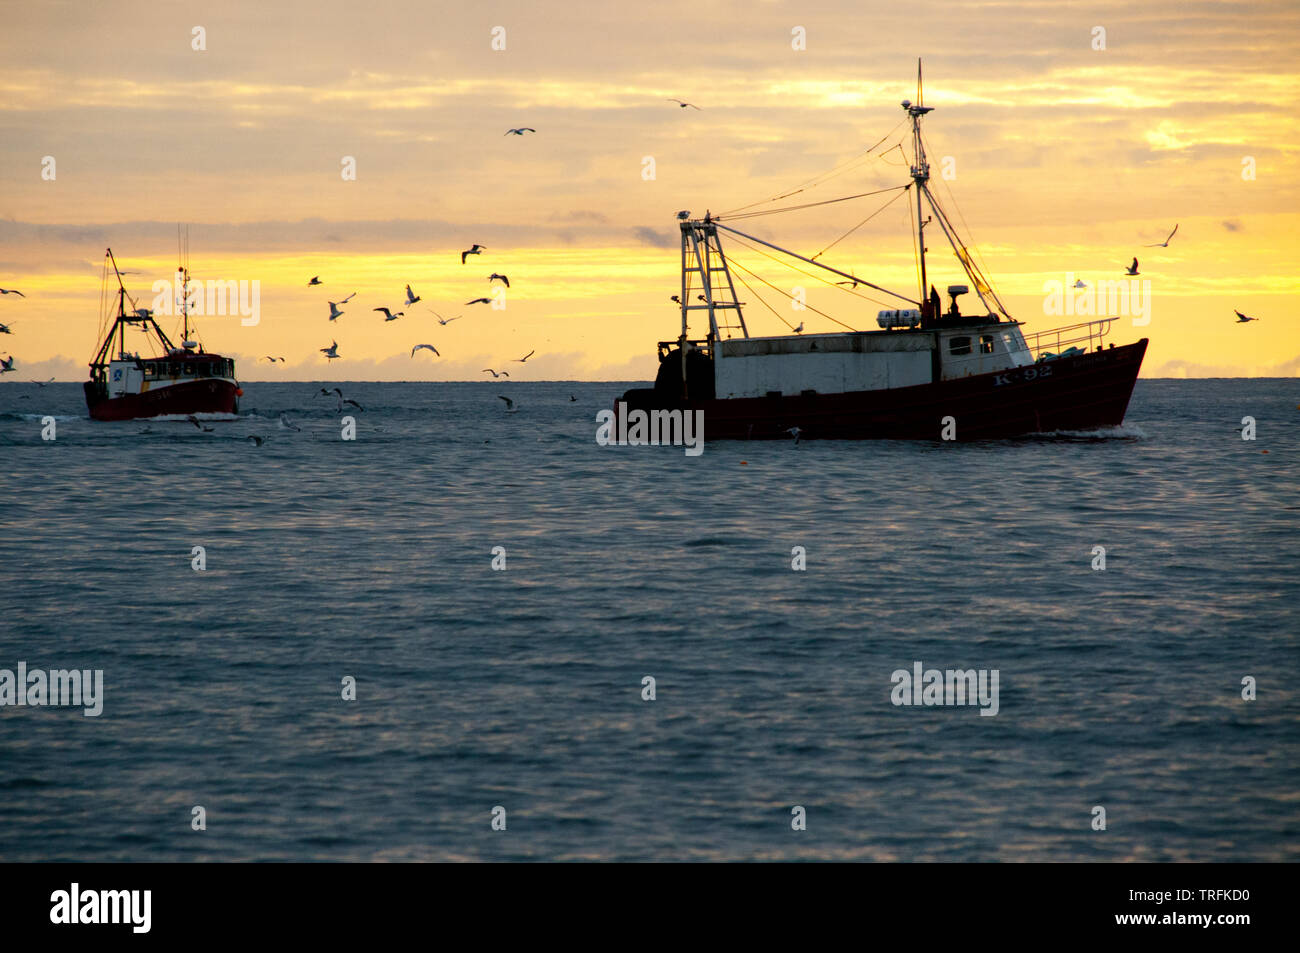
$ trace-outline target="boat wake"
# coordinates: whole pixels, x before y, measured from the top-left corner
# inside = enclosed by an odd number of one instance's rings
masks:
[[[1099,428],[1091,430],[1060,430],[1027,434],[1017,439],[1092,442],[1115,440],[1146,440],[1148,436],[1141,427],[1131,423],[1124,423],[1119,425]]]
[[[181,414],[167,414],[144,418],[137,418],[134,422],[145,420],[152,422],[188,422],[191,416],[201,421],[234,422],[241,419],[239,415],[219,412],[199,412],[191,415]]]

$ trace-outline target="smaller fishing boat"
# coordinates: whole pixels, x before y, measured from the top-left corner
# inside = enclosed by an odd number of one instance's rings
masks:
[[[176,346],[155,320],[152,310],[139,306],[126,290],[111,248],[106,250],[103,288],[108,289],[109,268],[117,283],[115,317],[90,367],[90,378],[84,385],[87,405],[92,420],[115,421],[172,415],[235,414],[242,391],[235,376],[234,360],[206,351],[192,339],[189,317],[188,268],[181,265],[182,345]],[[127,330],[145,333],[144,344],[161,353],[146,357],[128,349]]]

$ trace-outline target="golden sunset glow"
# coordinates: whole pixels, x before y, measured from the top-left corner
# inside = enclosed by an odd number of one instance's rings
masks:
[[[1298,134],[1300,13],[1287,4],[1214,5],[1189,16],[1178,3],[1022,4],[703,3],[605,4],[245,3],[34,5],[8,13],[0,74],[0,286],[25,293],[0,297],[1,353],[15,355],[20,378],[82,379],[97,345],[103,250],[111,246],[140,307],[177,266],[176,223],[189,225],[190,269],[195,280],[260,283],[257,326],[223,315],[196,319],[204,347],[235,358],[242,380],[461,380],[535,349],[519,379],[647,379],[655,373],[655,342],[678,334],[678,210],[725,212],[819,183],[769,209],[906,184],[908,168],[897,148],[854,161],[885,136],[911,152],[899,101],[915,96],[916,57],[925,58],[926,137],[937,196],[975,249],[1003,302],[1029,333],[1072,321],[1043,313],[1048,282],[1115,280],[1135,255],[1151,288],[1150,324],[1117,320],[1110,341],[1151,338],[1143,376],[1293,376],[1300,372]],[[878,213],[819,260],[907,295],[917,295],[910,197]],[[878,210],[890,194],[738,222],[736,226],[811,257]],[[809,305],[859,329],[874,328],[875,311],[897,303],[845,293],[728,243],[733,260],[783,289],[806,286]],[[836,328],[744,275],[761,300],[739,288],[751,334],[788,330],[761,301],[813,332]],[[929,234],[930,278],[939,287],[966,279],[936,228]],[[488,294],[493,271],[511,278],[504,311],[463,303]],[[388,324],[372,308],[400,308],[408,281],[423,300]],[[357,292],[334,323],[327,304]],[[488,249],[462,266],[459,252],[478,242]],[[462,317],[444,328],[425,307]],[[329,363],[319,351],[334,340],[343,358]],[[409,351],[421,341],[436,344],[443,357]],[[345,156],[355,158],[356,180],[340,175]],[[491,48],[495,26],[505,27],[505,50]],[[792,48],[794,28],[805,28],[806,50]],[[1237,326],[1234,308],[1261,320]]]

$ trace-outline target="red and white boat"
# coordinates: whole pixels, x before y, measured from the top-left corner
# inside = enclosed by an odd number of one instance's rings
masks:
[[[90,368],[90,379],[83,385],[91,419],[109,421],[156,417],[165,415],[236,414],[242,390],[236,378],[233,359],[206,351],[190,337],[191,328],[188,313],[188,270],[182,266],[178,271],[183,276],[182,299],[183,341],[177,348],[157,323],[151,310],[137,306],[125,289],[111,249],[106,250],[105,283],[110,265],[119,286],[116,295],[117,313]],[[162,352],[148,358],[128,349],[127,331],[145,334],[145,343]],[[129,299],[133,309],[125,308]]]
[[[973,439],[1010,437],[1039,432],[1094,430],[1121,425],[1148,343],[1146,338],[1119,347],[1104,342],[1115,316],[1024,336],[1021,322],[1010,317],[933,195],[919,120],[933,108],[921,104],[919,67],[917,103],[902,102],[912,128],[911,182],[892,191],[915,189],[919,295],[903,295],[736,229],[730,222],[758,215],[810,207],[806,205],[696,219],[679,212],[682,262],[680,337],[659,343],[659,369],[653,388],[628,390],[615,404],[615,419],[653,421],[653,416],[703,411],[704,439],[817,438]],[[750,251],[773,259],[772,251],[801,262],[796,271],[856,294],[861,286],[887,296],[892,307],[877,312],[878,330],[804,334],[750,336],[721,239],[723,233]],[[926,226],[938,224],[980,301],[980,314],[962,314],[957,299],[971,290],[966,283],[947,286],[951,304],[945,311],[933,285],[926,295]],[[700,311],[707,314],[708,330],[704,338],[691,338],[688,320]],[[759,299],[765,292],[736,272],[733,278]],[[737,264],[737,268],[782,295],[787,292]],[[809,265],[844,280],[822,279]]]

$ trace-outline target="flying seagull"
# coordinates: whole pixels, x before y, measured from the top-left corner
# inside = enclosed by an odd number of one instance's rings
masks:
[[[318,276],[313,276],[308,283],[308,286],[318,285],[322,284]]]
[[[465,264],[466,258],[469,254],[478,255],[484,250],[486,250],[486,246],[482,246],[476,243],[471,248],[462,252],[462,264]]]
[[[486,304],[491,304],[491,299],[487,297],[482,297],[471,300],[465,303],[467,306],[481,303]]]
[[[670,300],[671,300],[679,305],[681,304],[681,298],[677,295],[672,295]]]
[[[501,377],[509,377],[508,372],[502,371],[498,372],[490,368],[486,368],[481,372],[487,372],[492,374],[495,379]]]
[[[267,355],[264,359],[265,359],[272,363],[278,362],[284,362],[286,358],[280,357],[276,357]]]
[[[524,363],[535,353],[535,349],[529,352],[523,357],[519,359],[514,359],[514,362]]]
[[[323,395],[328,396],[332,394],[336,396],[337,404],[338,408],[341,409],[343,394],[340,388],[336,387],[332,389],[322,388],[321,393]]]
[[[6,289],[0,288],[0,294],[8,295],[9,294],[16,294],[20,297],[26,297],[22,292],[15,289]]]
[[[698,110],[701,108],[690,103],[674,98],[669,98],[665,101],[670,101],[679,104],[680,108],[685,108],[690,107]]]
[[[1134,257],[1131,265],[1126,270],[1126,275],[1135,276],[1141,273],[1138,270],[1138,259]]]
[[[330,308],[329,320],[334,321],[345,312],[339,309],[337,303],[333,302],[329,302]]]
[[[432,309],[426,309],[435,315],[441,325],[444,326],[461,317],[460,315],[445,319],[437,312]]]
[[[15,370],[14,365],[14,359],[12,355],[7,359],[0,359],[0,373],[7,373]]]
[[[334,394],[337,399],[336,409],[341,412],[343,404],[349,404],[360,410],[365,410],[358,402],[344,398],[341,388],[336,387],[332,389],[322,388],[317,396]]]
[[[1238,316],[1238,320],[1236,323],[1247,323],[1247,322],[1260,320],[1259,318],[1246,316],[1241,312],[1234,309],[1234,313]]]
[[[355,291],[338,303],[341,304],[346,304],[358,295]]]
[[[4,324],[0,324],[0,333],[8,334],[12,334],[11,326]]]
[[[329,348],[325,348],[319,349],[321,353],[325,354],[329,360],[332,360],[341,357],[337,352],[337,341],[334,341]]]
[[[30,382],[35,384],[39,387],[42,388],[53,382],[56,378],[52,377],[44,381],[31,380]]]
[[[262,446],[265,441],[264,437],[256,435],[248,435],[246,438],[247,441],[258,447]]]
[[[409,306],[414,304],[421,300],[420,296],[414,294],[411,289],[411,287],[408,283],[406,286],[406,300],[405,304]]]
[[[851,286],[851,288],[856,288],[860,282],[856,279],[849,280],[836,282],[836,284],[841,286],[846,285]]]
[[[429,350],[440,357],[440,354],[433,345],[425,343],[426,344],[418,344],[412,348],[411,353],[412,359],[415,355],[416,351],[423,349]]]
[[[301,428],[294,424],[289,420],[284,412],[281,412],[278,419],[279,426],[283,429],[291,430],[296,432],[300,432]]]
[[[1164,242],[1143,246],[1146,247],[1168,247],[1170,241],[1176,233],[1178,229],[1178,224],[1176,224],[1174,228]]]
[[[514,401],[507,397],[502,395],[498,395],[499,399],[503,400],[506,405],[506,413],[512,413],[517,412],[517,408],[515,406]]]
[[[494,273],[488,277],[489,282],[496,280],[501,280],[508,289],[511,286],[508,277],[502,274]]]
[[[794,443],[797,447],[802,431],[800,427],[796,426],[786,430],[786,432],[792,434],[794,438]]]
[[[214,428],[208,427],[202,424],[195,415],[188,415],[186,419],[198,429],[204,432],[213,432]]]
[[[381,312],[385,314],[385,322],[396,320],[399,317],[404,316],[404,312],[399,312],[393,313],[386,307],[382,307],[380,308],[371,309],[376,312]]]
[[[520,127],[518,128],[513,128],[508,130],[504,135],[514,135],[521,136],[526,132],[536,133],[535,129],[528,127]]]
[[[575,396],[571,394],[569,398],[570,402],[575,402],[579,399]]]

